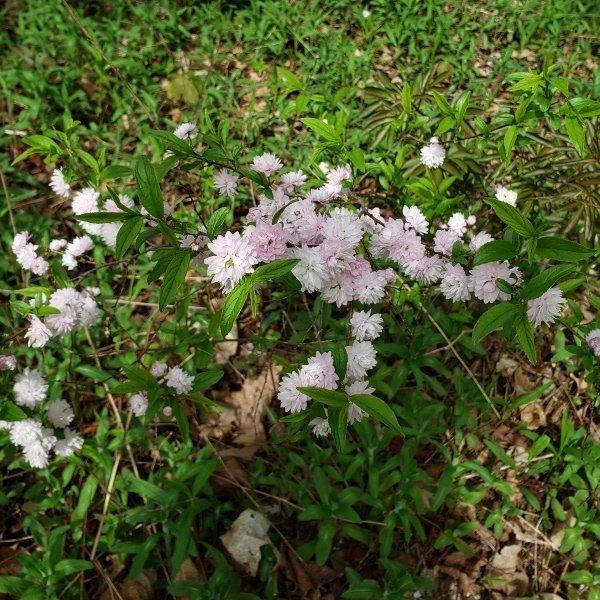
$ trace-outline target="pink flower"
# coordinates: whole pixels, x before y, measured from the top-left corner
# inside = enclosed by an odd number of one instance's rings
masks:
[[[147,392],[143,391],[132,395],[129,400],[130,409],[135,416],[140,417],[144,416],[147,410],[148,406],[148,399]]]
[[[151,375],[157,378],[164,376],[168,368],[166,364],[158,361],[155,361],[152,365],[150,371]]]
[[[375,349],[370,341],[365,341],[361,342],[355,341],[352,345],[346,347],[348,358],[346,376],[349,381],[353,381],[363,379],[366,375],[368,370],[376,366],[376,353]]]
[[[311,420],[308,425],[312,427],[312,433],[317,437],[324,437],[330,434],[331,432],[330,426],[327,418],[322,418],[318,417]]]
[[[192,390],[194,379],[194,377],[189,375],[179,367],[172,367],[167,374],[166,383],[167,387],[173,388],[178,394],[187,394]]]
[[[493,241],[493,237],[488,233],[483,230],[472,237],[469,246],[473,252],[477,252],[482,246],[491,241]]]
[[[323,225],[321,232],[326,241],[336,240],[343,241],[355,246],[359,243],[363,235],[363,229],[362,224],[357,214],[345,208],[334,208],[329,214]]]
[[[271,153],[266,153],[254,158],[250,168],[255,171],[269,177],[274,174],[282,168],[283,164],[280,159]]]
[[[445,256],[451,256],[453,246],[460,238],[457,232],[450,229],[445,230],[443,229],[439,229],[434,236],[434,251]]]
[[[232,198],[234,197],[237,191],[237,186],[238,176],[230,173],[226,169],[221,169],[214,177],[214,187],[217,188],[220,194]]]
[[[520,283],[521,278],[520,273],[517,268],[510,268],[507,261],[501,262],[492,262],[477,266],[473,268],[469,277],[469,290],[473,292],[475,296],[485,303],[492,303],[499,299],[505,301],[511,298],[510,294],[502,291],[497,287],[496,282],[499,279],[515,284]]]
[[[421,234],[427,233],[427,229],[429,224],[422,212],[415,206],[407,207],[409,206],[403,206],[402,210],[405,222],[405,229],[414,229],[416,233]]]
[[[380,314],[371,315],[371,311],[356,311],[351,317],[350,322],[352,334],[358,341],[371,340],[378,338],[383,330],[383,320]]]
[[[282,175],[281,180],[281,186],[285,193],[290,193],[294,191],[306,183],[307,177],[301,170],[294,172],[289,172]]]
[[[287,250],[287,237],[281,224],[272,225],[261,221],[256,223],[256,227],[246,229],[250,242],[254,254],[260,262],[269,262],[281,258]]]
[[[470,298],[470,294],[468,284],[468,278],[462,266],[447,264],[444,272],[440,286],[442,293],[446,299],[457,301],[461,300],[465,301]]]
[[[600,358],[600,327],[591,331],[586,335],[585,339],[588,345],[592,350],[597,357]]]
[[[17,362],[16,357],[11,355],[0,355],[0,371],[13,370],[15,369]]]
[[[30,347],[39,348],[44,347],[47,342],[52,336],[52,332],[36,315],[30,315],[31,324],[25,336],[28,341],[28,346]]]
[[[537,327],[543,322],[547,324],[552,324],[562,312],[562,308],[566,301],[563,296],[562,292],[559,288],[553,287],[548,290],[538,298],[528,301],[527,308],[528,319]]]
[[[221,235],[208,244],[208,248],[213,252],[214,256],[210,256],[205,259],[208,274],[212,276],[213,283],[219,283],[224,292],[230,292],[235,285],[244,275],[253,271],[253,266],[258,261],[251,246],[249,236],[240,236],[239,232],[226,232],[225,235]]]

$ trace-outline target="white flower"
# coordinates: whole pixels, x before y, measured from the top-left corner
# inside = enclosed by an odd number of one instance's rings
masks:
[[[495,196],[497,200],[509,204],[515,208],[518,196],[517,192],[510,190],[499,184],[495,186],[496,192]]]
[[[361,342],[355,341],[351,346],[347,346],[346,349],[348,358],[346,375],[347,379],[352,381],[362,379],[366,376],[368,370],[376,366],[377,362],[375,349],[370,341],[365,341]]]
[[[76,451],[81,450],[83,443],[83,439],[69,428],[67,427],[64,431],[64,439],[55,441],[54,450],[56,455],[64,457],[72,456]]]
[[[50,181],[50,186],[53,191],[59,196],[65,198],[69,198],[71,190],[70,185],[65,181],[64,176],[62,172],[62,168],[53,171]]]
[[[48,389],[48,385],[38,371],[27,368],[16,377],[13,389],[15,396],[15,404],[29,408],[33,408],[44,400]]]
[[[43,468],[49,465],[49,453],[56,442],[56,438],[52,434],[51,430],[44,428],[40,422],[33,419],[26,419],[12,423],[10,430],[10,438],[13,444],[20,446],[23,450],[25,460],[34,468]]]
[[[282,168],[283,164],[280,159],[271,153],[266,153],[254,158],[250,168],[255,171],[269,177],[274,174]]]
[[[220,194],[232,198],[234,197],[237,191],[237,186],[238,176],[230,173],[226,169],[221,169],[214,177],[214,187],[217,188]]]
[[[59,399],[52,402],[48,405],[47,414],[49,420],[53,426],[58,428],[63,429],[71,423],[74,417],[73,411],[70,405],[63,399]]]
[[[28,341],[28,346],[30,347],[39,348],[44,347],[47,342],[52,336],[52,331],[35,315],[30,315],[31,324],[25,336]]]
[[[547,324],[553,323],[562,312],[562,308],[566,301],[563,296],[562,292],[559,288],[553,287],[548,290],[538,298],[528,301],[527,308],[528,319],[537,327],[543,322]]]
[[[438,229],[434,237],[434,252],[447,256],[451,256],[454,244],[461,238],[458,233],[449,229]]]
[[[452,215],[448,221],[447,225],[449,230],[455,232],[461,238],[467,230],[467,221],[464,215],[458,212],[457,212]]]
[[[354,403],[350,401],[348,408],[348,412],[347,417],[349,425],[355,422],[360,422],[366,414],[363,410]]]
[[[372,315],[370,310],[368,311],[356,311],[351,317],[350,322],[352,334],[358,341],[371,340],[378,338],[383,329],[382,325],[383,321],[382,316],[379,314]]]
[[[187,394],[192,390],[194,379],[194,377],[187,374],[180,367],[173,367],[168,372],[166,380],[166,385],[174,389],[178,394]]]
[[[193,137],[197,134],[197,128],[195,124],[191,123],[183,123],[176,128],[174,132],[175,136],[181,139],[189,139]]]
[[[59,310],[59,314],[54,314],[48,315],[45,319],[45,323],[54,334],[62,335],[71,331],[78,325],[83,305],[83,299],[80,293],[72,288],[62,288],[55,291],[51,296],[49,301],[49,305]]]
[[[429,224],[422,212],[415,206],[408,207],[404,205],[402,210],[405,222],[405,229],[413,229],[420,234],[425,234]]]
[[[293,267],[292,272],[301,284],[302,291],[314,292],[321,289],[327,280],[328,276],[318,247],[310,247],[305,245],[300,248],[296,248],[291,257],[300,259],[300,262]]]
[[[447,264],[441,281],[440,288],[445,298],[456,301],[462,300],[465,301],[470,298],[470,294],[468,284],[468,278],[462,266]]]
[[[362,17],[366,19],[369,18],[372,13],[369,10],[365,9],[362,12]]]
[[[317,417],[309,422],[309,424],[312,428],[312,432],[315,436],[320,437],[324,437],[330,434],[331,432],[330,426],[327,418],[323,418]]]
[[[421,163],[430,168],[435,168],[439,167],[444,163],[445,157],[445,150],[441,145],[437,137],[432,137],[429,144],[421,149]]]
[[[140,417],[144,416],[147,410],[148,406],[148,398],[146,392],[140,392],[130,397],[129,401],[130,407],[132,411],[135,416]]]
[[[55,240],[52,240],[49,245],[49,250],[54,253],[57,253],[61,251],[66,247],[68,243],[66,239],[59,239]]]

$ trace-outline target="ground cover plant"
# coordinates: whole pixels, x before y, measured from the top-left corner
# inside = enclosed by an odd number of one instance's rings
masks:
[[[600,594],[598,385],[600,352],[598,141],[597,19],[592,2],[490,2],[468,7],[436,2],[284,2],[43,3],[6,3],[0,40],[2,97],[0,308],[0,461],[0,593],[19,598],[598,598]]]

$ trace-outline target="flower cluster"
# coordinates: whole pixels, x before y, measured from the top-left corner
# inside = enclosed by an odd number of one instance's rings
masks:
[[[50,338],[68,333],[74,330],[79,326],[91,326],[97,322],[101,313],[93,296],[99,291],[94,288],[86,288],[80,292],[72,288],[62,288],[55,291],[47,301],[47,305],[56,311],[46,316],[42,320],[35,315],[30,315],[30,326],[25,336],[30,347],[40,348],[44,346]]]
[[[31,271],[34,275],[42,276],[49,270],[49,263],[42,257],[36,254],[39,246],[29,242],[30,236],[29,232],[24,231],[15,235],[12,245],[12,250],[16,257],[17,262],[26,270]]]
[[[83,446],[83,439],[68,427],[73,420],[74,416],[73,410],[65,400],[59,399],[48,403],[41,418],[30,417],[14,422],[0,421],[0,429],[7,430],[12,443],[22,449],[25,460],[34,468],[43,468],[49,465],[50,452],[54,451],[55,455],[63,457],[71,456]],[[13,390],[15,404],[29,410],[33,410],[41,406],[45,401],[48,389],[48,385],[40,372],[34,369],[25,368],[15,379]]]

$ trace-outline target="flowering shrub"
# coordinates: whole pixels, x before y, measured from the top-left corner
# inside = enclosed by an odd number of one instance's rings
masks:
[[[64,218],[74,221],[72,234],[15,231],[10,242],[15,268],[11,307],[15,333],[7,337],[0,363],[5,391],[0,416],[9,457],[22,457],[32,468],[52,467],[52,459],[78,461],[78,454],[102,463],[102,443],[127,451],[157,425],[178,424],[184,444],[190,441],[191,416],[183,399],[192,401],[204,413],[216,407],[203,393],[220,381],[225,371],[212,364],[213,345],[228,339],[249,308],[255,321],[240,334],[255,358],[273,348],[285,370],[275,394],[292,436],[305,427],[325,446],[330,435],[350,477],[366,477],[373,498],[378,498],[379,480],[361,472],[374,466],[344,453],[363,447],[371,453],[386,451],[400,435],[407,443],[382,469],[382,482],[391,471],[400,490],[386,510],[381,532],[381,557],[388,559],[396,529],[402,527],[406,539],[425,536],[419,517],[425,510],[419,486],[434,490],[433,510],[439,509],[452,495],[450,483],[464,475],[446,454],[448,474],[437,489],[409,457],[419,443],[443,446],[435,438],[445,427],[438,405],[402,393],[410,377],[420,391],[427,384],[441,397],[447,390],[430,374],[434,372],[452,382],[460,396],[479,395],[496,414],[503,400],[489,398],[488,383],[475,380],[467,363],[485,351],[480,342],[497,330],[534,365],[540,359],[540,339],[566,328],[570,339],[556,350],[559,360],[584,368],[589,385],[598,382],[600,328],[579,308],[596,249],[573,229],[565,232],[521,190],[521,180],[506,168],[534,118],[526,112],[536,101],[537,88],[511,124],[472,143],[470,96],[462,96],[452,104],[435,95],[440,111],[426,124],[421,118],[418,138],[390,165],[348,145],[338,119],[308,117],[301,121],[322,140],[308,163],[299,165],[290,157],[251,149],[247,155],[229,139],[225,121],[216,129],[209,120],[154,133],[156,161],[140,155],[131,168],[95,159],[59,131],[24,139],[31,147],[24,155],[43,154],[54,167],[49,185]],[[357,524],[352,487],[340,499],[325,489],[322,473],[315,477],[324,506],[308,506],[301,519],[320,523],[314,554],[320,564],[327,562],[338,523]],[[98,426],[97,443],[77,428],[79,390],[65,375],[74,372],[88,380],[94,401],[106,399],[121,434]],[[139,318],[125,334],[109,327],[130,316],[114,308],[122,300],[152,306],[165,317],[159,332],[145,331],[143,344],[134,337],[147,326]],[[576,124],[583,128],[599,107],[576,101],[565,117],[575,148],[583,153]],[[498,164],[493,176],[470,179],[475,169],[461,153],[476,146],[483,160]],[[427,336],[454,352],[461,366],[453,373],[426,349]],[[174,507],[205,490],[206,477],[196,472],[189,490],[171,490]],[[210,504],[193,504],[179,516],[173,535]],[[465,544],[455,532],[435,542],[464,550]],[[457,400],[457,414],[472,426],[469,407]],[[141,280],[154,285],[157,293],[138,298]],[[191,315],[192,298],[206,300],[201,316]],[[219,464],[204,456],[198,464],[211,474]],[[162,488],[147,488],[161,511]],[[106,329],[111,332],[111,352],[101,353]],[[143,493],[123,475],[123,490]],[[404,93],[405,114],[411,114],[413,99]],[[452,341],[445,330],[453,326],[463,330]],[[508,507],[510,492],[494,481]],[[344,532],[368,541],[364,534],[348,527]],[[435,329],[419,329],[414,323],[430,321]],[[460,481],[459,493],[478,495]],[[84,489],[93,495],[97,485],[91,478]],[[127,428],[132,421],[140,426],[133,435]],[[106,472],[117,473],[118,461]],[[461,123],[468,131],[463,141]]]

